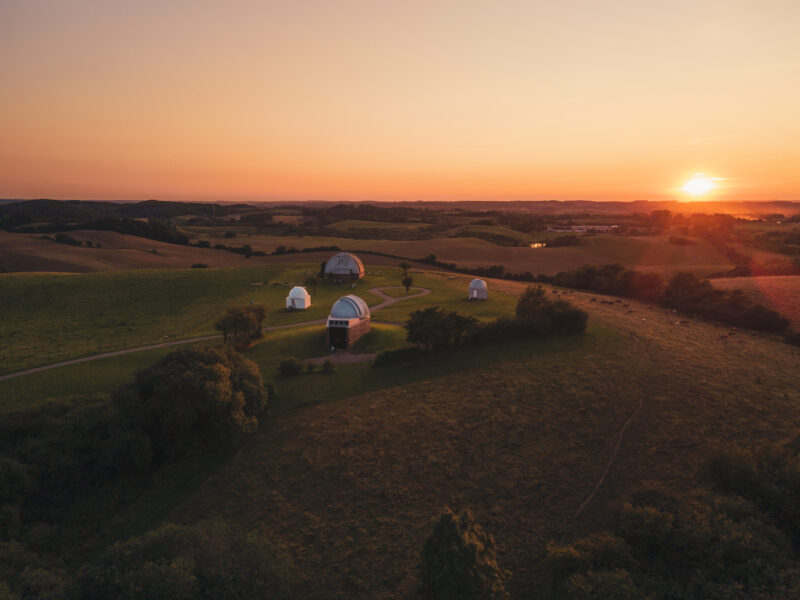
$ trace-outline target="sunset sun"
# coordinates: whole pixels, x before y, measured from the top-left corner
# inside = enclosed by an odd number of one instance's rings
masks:
[[[692,196],[701,196],[705,195],[717,187],[714,178],[708,177],[701,173],[697,173],[684,183],[681,189],[685,193]]]

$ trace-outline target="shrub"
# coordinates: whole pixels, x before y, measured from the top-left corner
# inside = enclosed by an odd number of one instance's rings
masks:
[[[425,354],[417,345],[408,347],[384,351],[377,355],[373,363],[373,367],[380,368],[411,361]]]
[[[279,374],[283,377],[293,377],[299,375],[303,369],[303,362],[295,358],[289,358],[280,362],[279,367]]]
[[[136,538],[114,544],[97,560],[81,569],[70,591],[70,597],[91,600],[111,598],[139,599],[166,598],[198,599],[202,598],[231,599],[291,598],[296,593],[293,568],[285,551],[265,537],[253,532],[239,531],[219,522],[208,522],[192,526],[165,525]]]
[[[308,373],[312,373],[316,371],[317,366],[316,364],[312,362],[308,362],[306,365],[306,369]]]
[[[335,370],[335,366],[331,359],[327,359],[323,362],[322,367],[322,372],[326,374],[330,374],[334,372]]]
[[[78,240],[67,234],[63,233],[57,233],[54,238],[56,242],[63,244],[75,246],[80,246],[83,244]]]
[[[419,595],[422,600],[498,600],[508,598],[504,585],[509,573],[497,566],[494,539],[474,523],[470,514],[466,511],[457,516],[448,510],[438,519],[432,534],[424,544],[419,570],[420,580]]]
[[[203,269],[208,268],[208,265],[207,264],[199,263],[194,263],[191,268],[196,269]]]
[[[268,399],[257,365],[227,347],[215,348],[195,346],[173,352],[148,369],[138,374],[133,384],[122,389],[115,395],[115,402],[125,429],[142,431],[148,436],[156,461],[169,460],[190,452],[202,452],[216,444],[237,442],[242,435],[255,432],[258,427],[258,417],[266,406]]]
[[[800,346],[800,332],[792,332],[785,333],[784,341],[788,343],[793,345]]]

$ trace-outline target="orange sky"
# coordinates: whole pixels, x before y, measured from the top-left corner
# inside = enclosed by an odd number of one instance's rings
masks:
[[[484,199],[659,199],[682,196],[677,188],[696,171],[720,178],[716,199],[800,199],[800,3],[796,0],[674,0],[667,2],[639,0],[484,1],[350,0],[269,2],[4,0],[0,4],[0,197],[215,199]]]

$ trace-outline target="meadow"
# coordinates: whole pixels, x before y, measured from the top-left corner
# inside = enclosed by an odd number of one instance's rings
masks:
[[[119,271],[82,274],[39,274],[25,273],[0,275],[0,305],[7,307],[0,328],[0,374],[94,354],[217,333],[213,324],[228,308],[252,303],[265,305],[268,309],[265,326],[278,326],[326,318],[335,299],[354,292],[364,298],[371,307],[383,300],[367,290],[374,287],[398,286],[403,273],[398,267],[368,266],[368,275],[354,287],[320,283],[312,290],[312,307],[305,311],[290,312],[283,309],[290,286],[300,284],[320,268],[314,264],[289,264],[220,269]],[[469,278],[432,273],[414,272],[415,286],[432,288],[433,293],[424,299],[411,297],[376,314],[375,319],[404,322],[412,310],[433,303],[451,307],[463,305],[464,311],[484,319],[496,318],[513,307],[513,296],[500,294],[489,303],[464,303]]]
[[[792,325],[795,329],[800,328],[800,276],[760,276],[758,277],[712,279],[712,284],[723,289],[729,289],[734,288],[743,290],[747,296],[769,308],[773,309],[792,320]]]
[[[257,435],[232,455],[178,465],[156,475],[136,495],[89,518],[78,519],[40,538],[74,549],[67,561],[81,561],[116,539],[140,534],[162,522],[190,523],[213,516],[237,527],[260,530],[286,548],[301,573],[309,574],[310,598],[405,598],[414,587],[417,556],[435,518],[444,506],[469,509],[497,541],[499,563],[513,573],[509,586],[513,598],[524,597],[542,583],[538,569],[546,542],[573,538],[610,523],[615,505],[644,480],[682,491],[695,485],[701,465],[721,447],[733,443],[757,444],[796,436],[800,419],[800,350],[771,336],[738,331],[632,301],[603,303],[600,295],[546,287],[549,297],[566,299],[591,313],[586,335],[469,348],[378,369],[367,363],[336,365],[334,372],[281,377],[277,368],[282,359],[325,357],[322,325],[273,330],[245,352],[275,389],[267,419]],[[3,275],[15,292],[2,300],[36,299],[9,321],[27,323],[32,334],[10,336],[13,356],[33,342],[47,352],[48,340],[64,340],[59,351],[80,349],[80,332],[98,321],[120,338],[131,322],[152,337],[173,321],[176,335],[204,333],[227,306],[256,301],[280,307],[289,285],[315,266],[286,263],[221,270],[112,272],[83,275]],[[86,396],[105,398],[172,349],[157,349],[65,367],[0,382],[0,413]],[[516,298],[527,285],[489,279],[490,301],[470,303],[463,296],[470,277],[412,269],[415,285],[433,290],[427,296],[399,289],[400,268],[367,264],[367,278],[354,291],[366,298],[370,287],[385,287],[402,301],[373,313],[376,321],[402,321],[414,309],[437,305],[489,319],[513,314]],[[334,299],[352,289],[321,284],[311,297],[319,314],[270,311],[268,321],[276,325],[323,317]],[[379,322],[352,352],[368,354],[405,345],[403,328]],[[574,515],[607,469],[622,427],[631,420],[599,492],[578,517]],[[372,307],[382,299],[369,295]]]

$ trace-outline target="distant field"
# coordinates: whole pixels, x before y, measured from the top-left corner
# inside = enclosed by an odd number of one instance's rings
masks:
[[[252,235],[239,238],[239,243],[248,243],[254,248],[269,252],[281,245],[302,248],[335,245],[346,250],[369,250],[418,259],[433,254],[442,261],[468,267],[485,267],[497,264],[505,265],[506,271],[554,274],[560,271],[574,269],[586,264],[620,263],[626,266],[659,273],[667,277],[679,271],[690,271],[701,275],[730,269],[734,264],[707,242],[700,240],[693,246],[681,246],[668,243],[668,236],[650,237],[629,237],[605,235],[585,236],[580,246],[549,248],[505,247],[475,238],[447,238],[407,241],[381,240],[359,240],[337,237],[287,237]]]
[[[372,229],[423,229],[432,226],[428,223],[414,222],[392,222],[378,221],[356,220],[343,220],[327,226],[329,227],[342,230],[367,228]]]
[[[101,248],[92,248],[71,246],[44,239],[37,235],[10,233],[0,230],[0,272],[41,271],[78,273],[126,269],[187,268],[200,262],[211,267],[231,267],[251,264],[258,259],[248,259],[241,255],[230,252],[170,244],[133,236],[104,231],[88,231],[81,230],[70,232],[71,236],[83,242],[89,240],[95,245],[100,243]]]
[[[717,279],[711,279],[714,286],[725,289],[740,288],[752,299],[778,312],[791,319],[795,328],[800,327],[800,276],[764,276],[760,277],[748,277]]]

